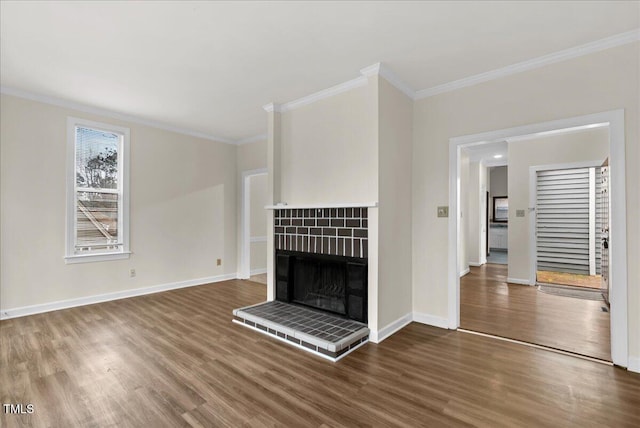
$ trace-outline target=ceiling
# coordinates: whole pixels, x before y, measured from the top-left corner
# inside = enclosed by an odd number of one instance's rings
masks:
[[[264,104],[288,102],[357,77],[360,69],[381,61],[417,91],[639,28],[640,3],[628,1],[478,2],[55,2],[1,2],[1,30],[0,74],[2,87],[114,111],[182,129],[235,141],[266,132]]]
[[[502,166],[508,164],[508,145],[507,141],[499,141],[501,142],[496,142],[473,145],[464,147],[463,150],[469,156],[469,160],[473,162],[481,162],[486,166]]]

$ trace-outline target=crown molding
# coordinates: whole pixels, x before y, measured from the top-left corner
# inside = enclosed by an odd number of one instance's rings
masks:
[[[416,92],[393,71],[382,63],[377,63],[362,69],[359,71],[363,76],[370,77],[374,75],[382,76],[391,84],[411,99],[414,100],[416,96]]]
[[[601,128],[610,126],[608,122],[598,123],[586,125],[582,125],[568,128],[561,128],[554,130],[550,131],[538,132],[530,134],[526,134],[521,136],[504,138],[508,143],[528,141],[541,138],[561,135],[565,135],[582,132],[594,129]]]
[[[360,70],[361,75],[365,76],[366,77],[370,77],[375,75],[379,75],[382,65],[383,64],[379,62],[374,64],[373,64]]]
[[[262,141],[266,141],[268,138],[267,134],[262,134],[254,136],[238,140],[234,143],[237,145],[241,145]]]
[[[290,111],[323,99],[329,98],[344,92],[366,85],[367,81],[366,77],[360,75],[360,77],[350,80],[312,94],[284,104],[280,107],[280,111],[283,112]]]
[[[263,108],[266,112],[282,112],[282,109],[280,105],[275,103],[271,103],[264,105]]]
[[[541,67],[551,64],[586,55],[633,42],[640,41],[640,29],[630,31],[612,36],[592,42],[539,57],[514,64],[501,68],[482,73],[436,86],[416,92],[415,99],[420,99],[463,88]]]
[[[138,124],[190,136],[227,144],[236,144],[233,140],[183,128],[174,126],[160,122],[152,121],[135,116],[116,112],[111,110],[90,106],[72,101],[62,99],[43,95],[4,86],[0,86],[0,93],[47,104],[75,110],[82,112]]]

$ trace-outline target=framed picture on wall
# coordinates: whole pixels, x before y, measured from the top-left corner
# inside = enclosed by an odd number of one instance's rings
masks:
[[[498,197],[493,197],[493,222],[508,222],[508,196],[500,196]]]

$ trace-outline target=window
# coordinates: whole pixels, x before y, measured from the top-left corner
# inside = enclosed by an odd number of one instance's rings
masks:
[[[128,219],[129,215],[128,190],[128,165],[129,129],[125,128],[68,117],[67,190],[67,228],[66,263],[97,261],[128,258],[129,254]]]

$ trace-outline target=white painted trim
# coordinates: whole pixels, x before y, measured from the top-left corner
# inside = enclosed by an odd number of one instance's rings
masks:
[[[84,254],[68,256],[64,256],[65,264],[72,264],[92,262],[97,262],[117,260],[128,259],[133,252],[127,251],[125,252],[110,253],[96,254]]]
[[[375,340],[372,339],[372,336],[370,332],[370,341],[374,343],[380,343],[389,337],[409,324],[413,321],[413,314],[410,312],[401,317],[375,332]]]
[[[250,275],[252,276],[254,275],[258,275],[262,274],[267,273],[267,268],[257,268],[259,269],[254,269],[250,271]]]
[[[630,355],[629,359],[628,370],[633,372],[640,373],[640,357],[631,357]]]
[[[582,132],[599,128],[607,127],[609,123],[598,123],[586,125],[576,126],[564,129],[557,129],[549,131],[543,131],[525,135],[506,138],[507,143],[527,141],[535,139],[557,135],[570,135],[570,134]]]
[[[479,267],[486,263],[486,260],[483,264],[483,262],[478,263],[476,262],[469,262],[469,265],[472,267]]]
[[[163,130],[222,143],[231,144],[235,144],[234,140],[170,125],[160,122],[145,119],[131,115],[116,112],[111,110],[89,106],[84,104],[58,98],[33,93],[5,86],[0,86],[0,93],[21,98],[56,106],[75,110],[86,113],[97,115]]]
[[[507,283],[517,284],[519,285],[535,285],[535,282],[532,284],[531,283],[529,279],[518,278],[508,277],[507,279]]]
[[[235,144],[237,145],[241,145],[248,144],[261,141],[266,141],[268,137],[267,136],[266,134],[262,134],[254,136],[245,138],[236,141]]]
[[[448,275],[447,282],[448,286],[447,297],[448,316],[447,325],[448,329],[457,329],[460,323],[459,305],[460,281],[458,273],[458,250],[460,246],[460,192],[461,148],[461,144],[454,143],[454,141],[450,140],[449,157],[449,212],[448,225],[449,229],[448,238]]]
[[[460,272],[459,275],[461,277],[462,277],[470,273],[470,268],[467,267],[467,268]]]
[[[215,276],[201,278],[170,283],[147,287],[138,288],[102,294],[40,304],[13,308],[4,308],[0,309],[0,320],[8,319],[31,315],[93,304],[150,294],[171,290],[201,285],[235,279],[235,274],[224,274]]]
[[[368,67],[361,69],[360,72],[363,76],[370,77],[376,75],[384,77],[389,83],[402,92],[411,99],[414,100],[416,92],[394,72],[384,64],[380,63],[376,63]]]
[[[281,112],[282,110],[280,105],[272,102],[263,106],[263,108],[267,113],[274,112]]]
[[[291,204],[293,205],[284,204],[268,205],[264,208],[270,210],[281,209],[310,209],[333,208],[359,208],[357,207],[378,208],[378,202],[370,202],[368,203],[338,203],[316,204]]]
[[[529,244],[529,285],[535,285],[537,276],[537,253],[536,230],[536,221],[537,217],[535,209],[537,200],[537,172],[542,171],[568,169],[586,168],[599,167],[605,160],[600,160],[596,161],[585,161],[565,163],[529,166],[529,205],[528,209],[529,219],[529,228],[528,232],[530,237]],[[573,127],[569,132],[573,132]]]
[[[628,366],[628,333],[627,302],[628,298],[627,263],[626,204],[624,110],[620,109],[587,115],[568,118],[470,135],[451,138],[449,154],[450,188],[449,203],[450,207],[449,226],[449,242],[457,244],[459,233],[459,186],[460,173],[459,156],[461,147],[468,145],[475,145],[504,140],[513,137],[592,124],[605,123],[609,124],[611,178],[610,206],[616,208],[611,210],[610,222],[611,228],[609,249],[611,258],[610,275],[610,282],[616,284],[610,291],[611,315],[611,353],[614,364],[624,367]],[[457,274],[458,245],[449,245],[448,284],[448,321],[450,328],[456,329],[459,325],[459,278]]]
[[[237,278],[243,279],[247,279],[251,276],[250,269],[250,246],[251,242],[250,231],[250,177],[261,175],[266,175],[268,172],[265,167],[260,169],[250,170],[242,172],[240,181],[241,185],[241,190],[240,235],[241,241],[240,260]]]
[[[419,323],[436,327],[445,329],[449,329],[448,328],[449,323],[447,318],[440,317],[425,313],[413,312],[413,321]]]
[[[589,265],[590,275],[596,275],[596,230],[595,232],[596,224],[596,197],[595,193],[596,185],[596,181],[595,167],[591,167],[589,170],[589,239]]]
[[[286,103],[281,106],[280,112],[284,112],[289,111],[311,104],[320,100],[332,97],[359,87],[366,86],[367,80],[365,76],[361,76],[356,78],[306,96]]]
[[[592,42],[521,62],[497,69],[449,82],[429,88],[421,90],[415,93],[414,99],[421,99],[463,88],[515,74],[531,70],[552,64],[590,54],[611,48],[635,42],[640,40],[640,30],[636,29],[631,31],[612,36]]]
[[[258,236],[254,237],[251,237],[250,239],[250,243],[256,243],[263,242],[267,242],[267,236]]]
[[[314,103],[323,99],[329,98],[354,89],[367,85],[369,76],[378,75],[384,77],[388,82],[413,100],[416,92],[389,68],[380,63],[377,63],[360,70],[361,76],[300,98],[280,105],[273,103],[266,104],[262,108],[267,112],[287,112]]]

